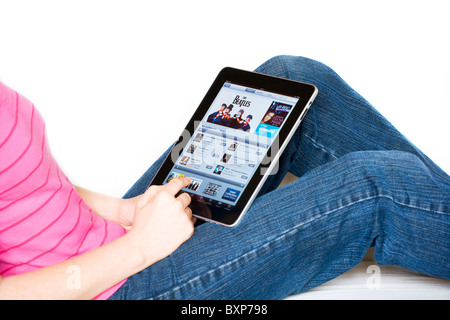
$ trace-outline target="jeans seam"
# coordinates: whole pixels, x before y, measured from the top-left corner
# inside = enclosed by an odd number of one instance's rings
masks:
[[[171,268],[170,267],[171,272],[172,280],[175,285],[176,282],[177,277],[178,279],[178,274],[175,261],[174,262],[173,255],[169,255],[167,258],[170,260],[170,264]]]
[[[424,211],[429,212],[435,213],[441,215],[449,216],[450,214],[450,213],[442,210],[436,210],[428,208],[425,208],[418,206],[410,204],[407,204],[400,201],[395,200],[394,198],[386,195],[383,195],[382,197],[390,199],[390,200],[399,205],[410,208]]]
[[[282,67],[283,72],[283,76],[280,76],[288,79],[292,79],[291,78],[288,68],[287,69],[285,61],[282,57],[278,56],[278,59],[279,63]]]
[[[316,147],[329,154],[335,159],[339,158],[336,156],[334,152],[328,149],[324,146],[316,141],[315,139],[311,137],[306,133],[305,132],[305,137],[313,143]]]

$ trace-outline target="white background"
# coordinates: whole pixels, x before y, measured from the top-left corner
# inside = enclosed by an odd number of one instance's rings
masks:
[[[72,182],[97,191],[120,197],[180,133],[219,70],[227,65],[252,71],[270,57],[281,54],[301,55],[324,62],[336,71],[445,171],[450,173],[450,97],[450,45],[450,1],[390,1],[258,0],[197,1],[175,0],[170,1],[58,0],[0,0],[0,81],[22,93],[36,105],[46,121],[51,150]]]

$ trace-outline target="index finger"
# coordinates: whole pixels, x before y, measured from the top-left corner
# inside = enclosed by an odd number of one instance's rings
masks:
[[[174,196],[183,188],[189,185],[190,181],[190,178],[188,177],[176,177],[178,178],[173,178],[169,183],[163,186],[169,193],[174,195]]]

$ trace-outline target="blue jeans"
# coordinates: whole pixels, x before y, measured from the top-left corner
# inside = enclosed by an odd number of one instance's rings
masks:
[[[129,278],[110,299],[278,299],[310,289],[336,277],[350,269],[361,261],[369,247],[374,246],[375,260],[382,265],[395,264],[424,274],[450,279],[450,177],[402,135],[365,100],[328,67],[318,62],[301,57],[281,56],[273,58],[258,68],[259,72],[315,84],[319,90],[318,97],[280,159],[278,173],[269,178],[249,211],[236,228],[228,228],[209,223],[198,225],[193,236],[170,256]],[[130,197],[143,193],[165,157],[164,153],[124,197]],[[277,189],[287,171],[300,178],[296,181]]]

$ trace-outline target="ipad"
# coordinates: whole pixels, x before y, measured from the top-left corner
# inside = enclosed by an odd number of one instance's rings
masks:
[[[190,207],[197,218],[229,227],[236,226],[249,208],[269,175],[278,168],[278,159],[312,103],[318,92],[314,85],[228,67],[221,70],[162,165],[151,183],[155,185],[165,184],[175,177],[188,176],[192,182],[180,191],[189,193],[192,199]]]

